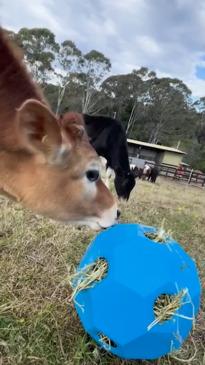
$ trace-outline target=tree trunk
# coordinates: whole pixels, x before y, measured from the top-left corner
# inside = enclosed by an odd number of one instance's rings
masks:
[[[127,136],[129,132],[135,121],[136,110],[137,104],[136,102],[135,102],[132,108],[132,109],[128,122],[126,130],[126,134]]]
[[[162,123],[160,122],[159,122],[156,127],[154,131],[152,133],[152,137],[150,143],[157,144],[159,139],[159,134],[161,130]]]
[[[58,114],[60,109],[60,107],[63,101],[65,94],[66,88],[68,84],[68,80],[65,84],[66,85],[61,86],[59,85],[58,93],[58,97],[56,110],[56,114]]]

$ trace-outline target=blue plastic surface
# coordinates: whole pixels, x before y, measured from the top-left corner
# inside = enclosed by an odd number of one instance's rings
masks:
[[[79,266],[79,270],[99,258],[105,258],[108,263],[108,273],[102,281],[95,284],[92,288],[81,291],[75,298],[75,307],[86,332],[102,347],[121,358],[130,359],[155,359],[179,348],[187,337],[192,328],[194,318],[197,314],[199,309],[201,288],[196,266],[194,262],[175,240],[170,239],[167,243],[156,243],[145,236],[144,232],[155,232],[156,228],[135,224],[119,224],[98,235],[88,248]],[[150,329],[149,325],[155,320],[153,308],[156,300],[161,294],[176,294],[184,289],[188,291],[183,300],[183,305],[170,319],[160,324],[156,324]],[[107,336],[116,346],[109,346],[100,339],[100,334]]]

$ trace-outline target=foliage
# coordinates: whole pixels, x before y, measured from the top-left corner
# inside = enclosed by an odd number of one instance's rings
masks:
[[[57,113],[59,112],[61,105],[65,96],[65,93],[68,86],[71,86],[72,81],[76,79],[76,74],[81,73],[81,68],[83,64],[83,57],[81,51],[76,47],[75,43],[69,40],[65,40],[61,45],[58,53],[56,57],[57,64],[55,71],[55,75],[58,81],[58,94],[56,112]]]
[[[142,67],[127,74],[105,76],[111,71],[111,64],[109,58],[97,50],[92,50],[84,54],[72,40],[66,40],[60,44],[56,41],[55,36],[50,30],[43,28],[23,28],[17,33],[6,31],[9,37],[23,48],[26,62],[30,69],[36,81],[44,86],[44,91],[54,111],[61,114],[65,109],[94,114],[103,114],[115,117],[121,121],[129,137],[154,143],[163,144],[174,147],[179,146],[188,153],[186,160],[195,167],[205,171],[205,96],[195,101],[188,87],[179,79],[167,77],[159,78],[156,73],[146,67]]]
[[[26,28],[22,28],[18,33],[16,39],[18,44],[24,49],[25,59],[30,68],[33,75],[36,81],[43,84],[49,81],[50,76],[53,71],[53,62],[55,58],[55,54],[59,51],[59,46],[55,39],[55,35],[49,30],[45,28],[34,28],[30,29]]]

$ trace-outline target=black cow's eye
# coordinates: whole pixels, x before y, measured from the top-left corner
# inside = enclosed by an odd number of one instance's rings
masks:
[[[94,182],[98,180],[99,178],[99,171],[97,170],[89,170],[86,172],[86,176],[87,178],[90,182]]]

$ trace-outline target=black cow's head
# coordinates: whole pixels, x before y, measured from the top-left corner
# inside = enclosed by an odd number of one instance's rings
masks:
[[[126,200],[128,200],[131,192],[135,185],[135,177],[132,171],[126,172],[121,171],[123,170],[117,169],[119,170],[115,171],[115,177],[114,182],[116,191],[119,198]]]

